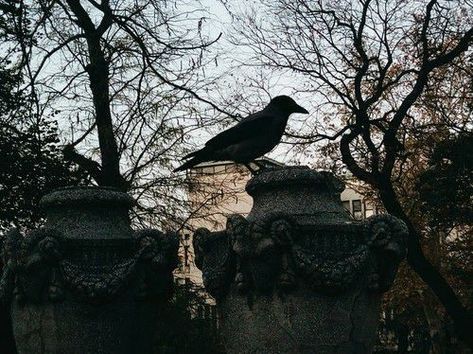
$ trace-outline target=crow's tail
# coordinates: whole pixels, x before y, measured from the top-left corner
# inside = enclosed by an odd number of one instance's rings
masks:
[[[195,157],[188,161],[187,161],[183,164],[177,168],[172,171],[175,172],[176,172],[185,170],[195,166],[196,165],[203,161],[201,158]]]
[[[206,145],[203,149],[193,152],[187,155],[182,159],[185,160],[189,160],[177,168],[172,172],[175,172],[182,171],[193,167],[199,163],[213,160],[216,158],[215,151],[207,146]]]
[[[201,150],[197,150],[199,151],[195,151],[188,154],[182,158],[182,160],[186,160],[191,158],[192,157],[196,156],[200,151],[201,153]]]

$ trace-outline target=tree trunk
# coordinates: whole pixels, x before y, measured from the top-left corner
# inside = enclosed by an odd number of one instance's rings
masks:
[[[86,39],[89,60],[90,62],[86,67],[89,78],[95,112],[95,120],[98,132],[99,145],[101,154],[101,167],[98,178],[93,175],[99,185],[106,186],[111,186],[126,191],[126,184],[120,173],[119,158],[118,149],[114,135],[110,105],[109,68],[106,58],[100,43],[101,37],[109,27],[112,22],[110,14],[110,10],[108,2],[102,2],[102,8],[104,15],[100,24],[96,28],[88,12],[82,6],[80,1],[66,0],[71,10],[78,17],[76,22],[83,31]],[[83,166],[87,171],[89,166]],[[92,171],[97,175],[96,171]]]
[[[8,306],[1,304],[0,307],[0,349],[2,354],[15,354],[17,353],[14,339],[12,329],[10,312]]]
[[[473,319],[470,313],[462,304],[450,286],[440,273],[432,265],[426,258],[423,252],[420,242],[420,235],[398,201],[392,185],[389,180],[382,181],[379,187],[381,201],[382,201],[387,212],[399,218],[405,222],[409,230],[407,262],[430,288],[445,308],[447,312],[453,320],[458,338],[466,343],[473,351],[473,337],[471,334],[471,328],[473,328]]]
[[[100,42],[99,38],[92,37],[87,39],[89,53],[90,63],[87,67],[96,115],[97,128],[102,162],[102,180],[97,182],[103,185],[112,186],[120,189],[124,189],[123,180],[120,174],[118,150],[114,135],[110,106],[109,87],[109,68],[102,50],[100,46]]]
[[[408,336],[409,334],[409,329],[405,324],[399,323],[398,324],[398,328],[396,332],[397,332],[398,344],[397,353],[403,354],[408,352],[409,344]]]
[[[441,320],[433,307],[435,300],[429,291],[423,293],[423,299],[422,304],[423,310],[429,329],[429,333],[431,344],[431,354],[443,354],[443,341],[444,334],[442,333],[444,329]]]

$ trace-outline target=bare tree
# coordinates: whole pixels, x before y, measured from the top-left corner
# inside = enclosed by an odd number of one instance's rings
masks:
[[[396,188],[396,180],[410,156],[406,137],[412,137],[412,126],[422,127],[427,122],[421,114],[432,85],[442,81],[447,69],[460,63],[472,54],[470,47],[473,40],[473,3],[469,1],[391,1],[369,0],[350,1],[262,0],[252,8],[239,11],[229,2],[224,1],[236,21],[234,41],[238,45],[252,48],[254,55],[248,62],[285,73],[298,74],[297,78],[306,84],[299,89],[313,96],[314,103],[323,113],[306,132],[293,132],[292,137],[303,138],[309,143],[328,141],[337,144],[343,163],[352,174],[376,190],[387,211],[405,221],[410,231],[408,243],[408,262],[433,291],[454,321],[458,336],[473,348],[473,339],[469,333],[473,325],[472,317],[444,278],[425,256],[421,244],[422,234],[402,203],[402,191]],[[457,111],[463,109],[468,99],[457,100]],[[471,120],[464,125],[464,129],[471,129]],[[453,108],[444,106],[445,112]]]
[[[64,150],[65,157],[87,171],[98,185],[111,186],[132,193],[140,202],[135,212],[146,223],[154,217],[170,220],[178,218],[188,206],[182,194],[177,190],[183,183],[182,175],[171,175],[172,165],[191,146],[190,133],[196,129],[221,123],[228,106],[211,102],[208,98],[216,88],[218,48],[213,50],[221,35],[207,26],[208,15],[198,1],[146,0],[142,1],[48,0],[33,1],[23,0],[7,1],[1,0],[2,23],[8,24],[8,36],[2,38],[2,51],[0,63],[21,69],[25,79],[23,90],[29,91],[34,99],[31,107],[37,117],[54,116],[67,139]],[[226,117],[235,115],[231,111]]]

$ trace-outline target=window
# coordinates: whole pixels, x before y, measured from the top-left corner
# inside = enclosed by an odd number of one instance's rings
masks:
[[[362,208],[362,204],[361,200],[357,199],[359,200],[353,200],[352,203],[352,213],[353,217],[357,220],[361,220],[363,217]]]
[[[189,247],[190,246],[186,245],[184,247],[184,264],[187,268],[189,265]]]
[[[215,172],[215,168],[212,166],[208,166],[210,167],[206,167],[202,168],[203,174],[214,174]]]
[[[342,201],[343,206],[346,211],[351,214],[350,205],[350,201]]]
[[[217,173],[223,173],[225,170],[225,166],[223,165],[218,165],[214,167],[214,172]]]
[[[372,203],[368,201],[364,201],[364,217],[366,218],[371,216],[375,214],[375,212],[374,207]]]

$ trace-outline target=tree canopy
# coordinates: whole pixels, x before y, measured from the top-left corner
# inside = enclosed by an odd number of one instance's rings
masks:
[[[0,199],[2,206],[0,213],[0,230],[4,230],[10,227],[31,228],[37,225],[42,216],[38,206],[39,201],[42,196],[53,189],[69,185],[75,185],[85,180],[87,174],[71,167],[71,163],[64,160],[59,144],[56,122],[41,119],[35,120],[35,116],[30,114],[27,102],[28,98],[18,92],[20,77],[11,70],[0,70],[0,76],[5,84],[0,87]]]
[[[473,190],[473,135],[469,134],[463,134],[453,136],[436,144],[428,161],[428,169],[422,173],[419,179],[418,186],[420,189],[420,198],[423,204],[423,208],[434,225],[441,225],[445,227],[452,227],[466,225],[473,226],[473,206],[472,202]]]
[[[22,77],[21,91],[31,97],[30,109],[39,119],[46,120],[52,117],[59,122],[61,144],[65,159],[75,164],[90,175],[95,184],[111,186],[129,192],[139,200],[134,212],[136,221],[168,228],[179,224],[189,205],[183,196],[182,187],[184,180],[182,175],[170,174],[179,157],[188,152],[192,142],[190,133],[199,128],[220,124],[222,112],[228,107],[213,103],[208,98],[217,88],[215,81],[218,76],[216,53],[211,49],[221,36],[208,26],[206,10],[194,0],[184,2],[157,0],[135,2],[46,0],[38,1],[0,1],[2,45],[5,50],[0,57],[0,63],[14,68]]]

